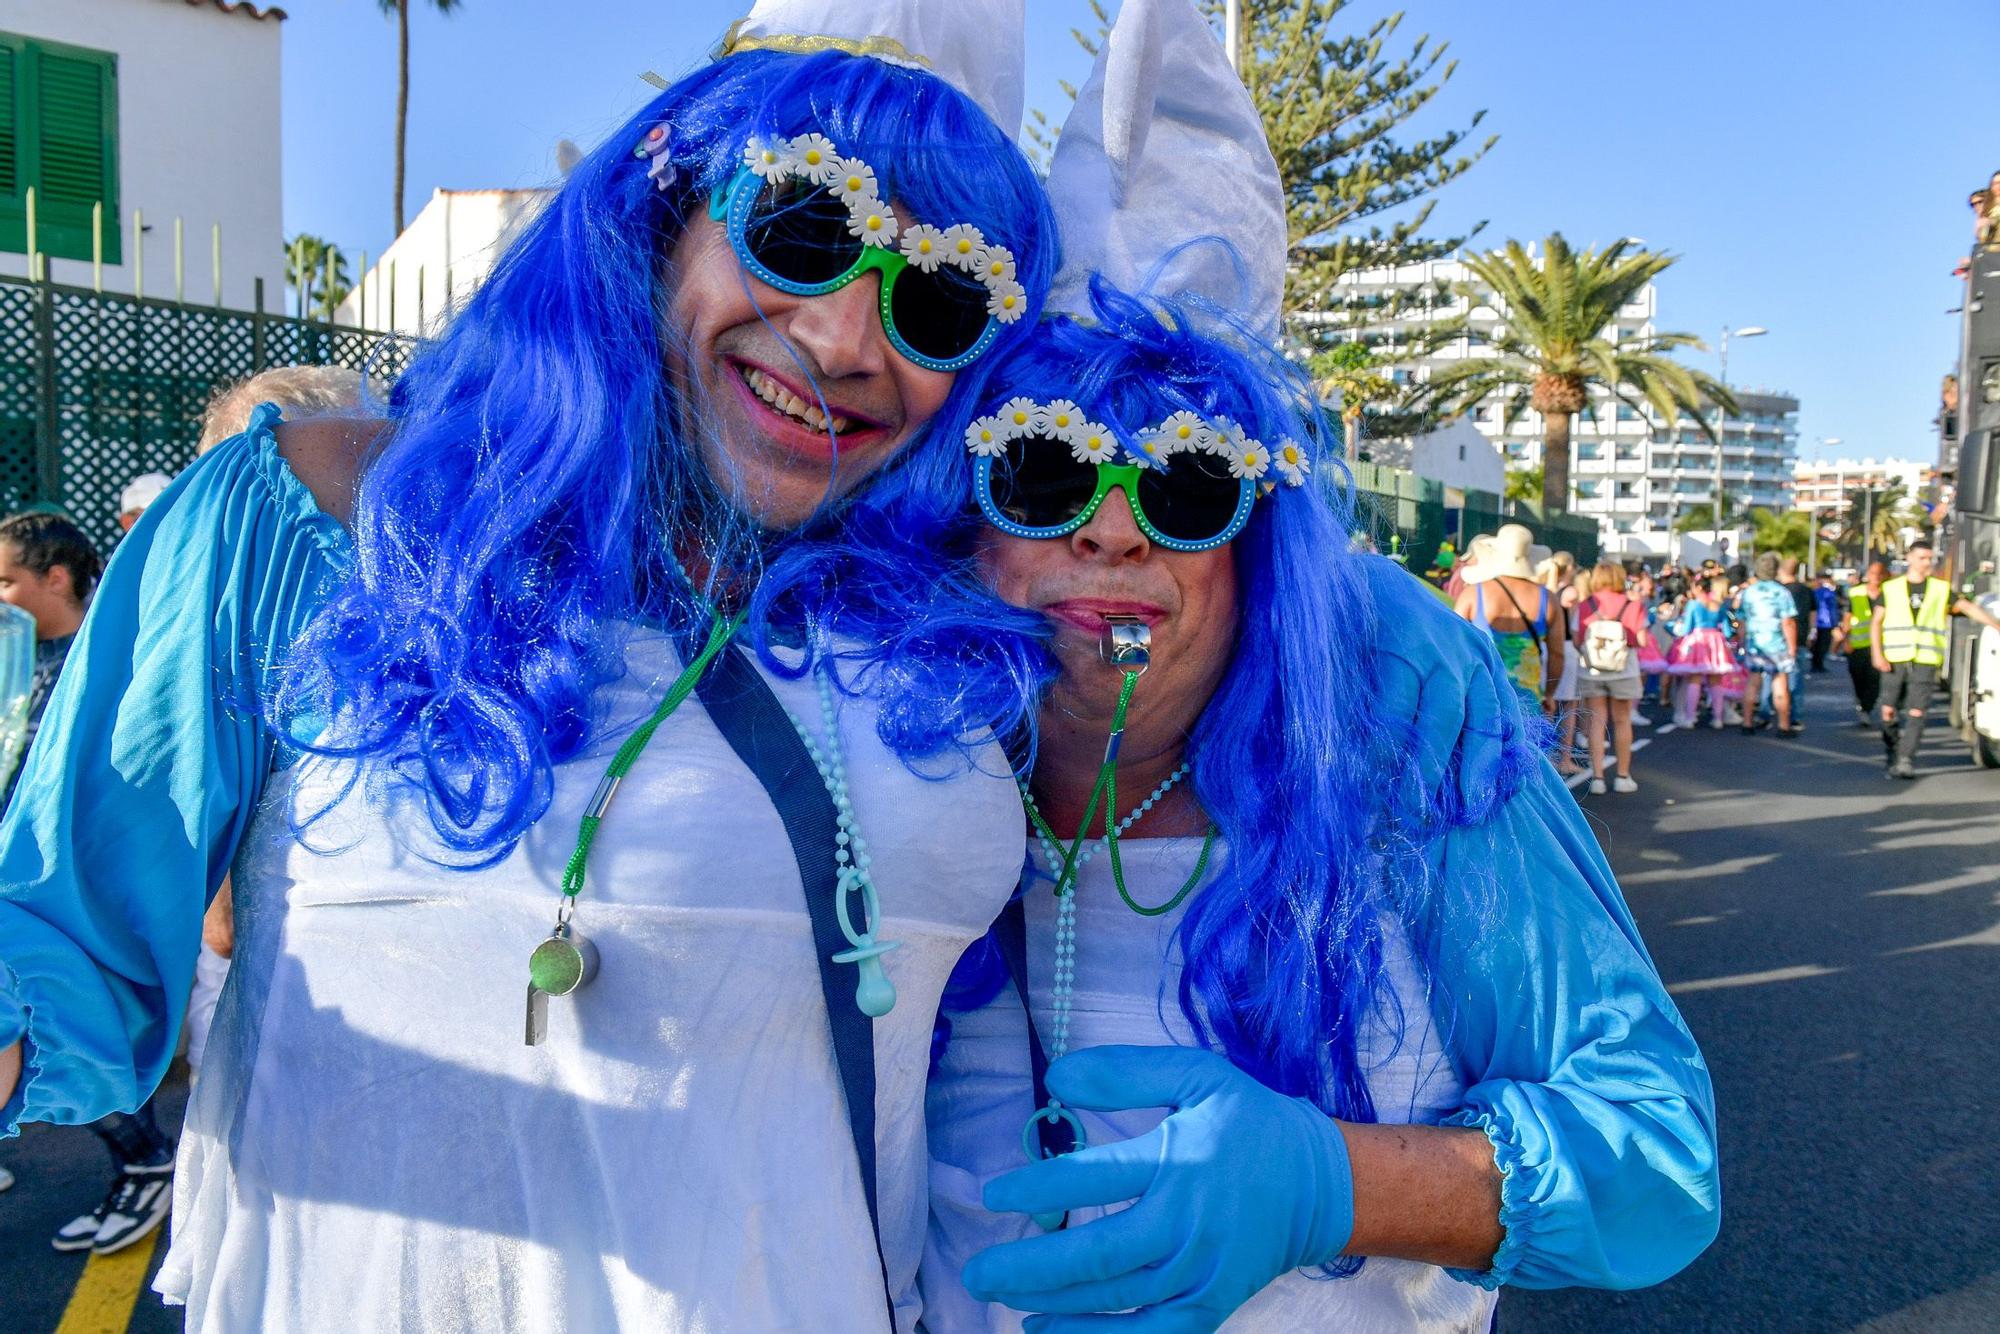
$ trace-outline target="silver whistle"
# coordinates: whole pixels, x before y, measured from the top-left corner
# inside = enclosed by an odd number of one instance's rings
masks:
[[[1141,618],[1129,615],[1106,615],[1107,629],[1100,643],[1100,653],[1107,662],[1122,670],[1142,672],[1150,665],[1150,626]]]

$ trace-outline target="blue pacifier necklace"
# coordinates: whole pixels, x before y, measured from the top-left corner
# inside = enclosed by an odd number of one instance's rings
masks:
[[[1119,894],[1128,907],[1144,916],[1161,916],[1182,904],[1206,873],[1217,831],[1210,823],[1196,865],[1186,882],[1166,903],[1151,907],[1139,904],[1126,889],[1117,840],[1190,772],[1185,760],[1137,807],[1113,824],[1116,801],[1116,765],[1131,699],[1138,680],[1150,664],[1150,628],[1138,617],[1110,616],[1103,654],[1123,675],[1100,771],[1077,832],[1066,852],[1035,804],[1026,781],[1017,779],[1025,807],[1053,877],[1057,908],[1054,948],[1053,1019],[1048,1052],[1051,1063],[1067,1053],[1075,974],[1075,894],[1079,874],[1096,847],[1087,843],[1089,827],[1103,800],[1106,830],[1103,839]],[[1040,1125],[1061,1122],[1070,1128],[1075,1149],[1087,1148],[1087,1135],[1079,1117],[1052,1094],[1027,1120],[1022,1132],[1022,1151],[1032,1161],[1041,1159]],[[1063,1213],[1035,1214],[1034,1221],[1046,1231],[1062,1226]]]

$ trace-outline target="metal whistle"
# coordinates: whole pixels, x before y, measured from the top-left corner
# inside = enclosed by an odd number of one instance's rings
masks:
[[[1100,652],[1105,661],[1122,670],[1142,673],[1150,664],[1151,633],[1149,625],[1139,617],[1123,614],[1105,616],[1107,629],[1100,642]]]
[[[571,928],[566,913],[560,917],[551,935],[536,947],[530,958],[525,1039],[527,1045],[538,1045],[546,1035],[547,997],[569,995],[591,982],[598,969],[598,952],[589,939]]]

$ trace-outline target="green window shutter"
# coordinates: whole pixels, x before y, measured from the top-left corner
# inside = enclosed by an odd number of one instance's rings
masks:
[[[18,49],[11,45],[0,45],[0,197],[12,198],[21,191],[17,129],[19,119],[16,104]]]
[[[36,189],[37,247],[52,257],[88,261],[92,255],[93,206],[102,203],[103,255],[106,263],[120,263],[116,57],[108,53],[0,33],[0,60],[7,68],[0,81],[0,102],[4,102],[7,130],[0,138],[0,155],[10,159],[14,192],[0,191],[0,249],[26,250],[26,190]],[[0,165],[0,185],[8,181],[8,168]]]
[[[102,202],[105,262],[118,263],[117,132],[115,57],[107,53],[37,42],[31,43],[32,69],[30,108],[35,169],[31,182],[37,186],[39,246],[53,257],[90,260],[93,205]]]
[[[23,39],[0,32],[0,251],[25,252],[24,181],[21,132],[25,118],[20,104],[22,88]]]

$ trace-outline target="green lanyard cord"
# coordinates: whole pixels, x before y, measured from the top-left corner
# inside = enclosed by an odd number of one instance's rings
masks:
[[[561,890],[571,904],[584,886],[587,863],[594,840],[615,791],[660,726],[668,719],[693,691],[706,670],[742,625],[746,615],[740,612],[727,620],[718,612],[713,614],[709,637],[703,650],[682,669],[650,716],[620,746],[579,821],[577,843],[565,869]]]
[[[1140,672],[1128,669],[1122,683],[1101,768],[1076,835],[1063,858],[1054,889],[1057,898],[1074,890],[1079,867],[1079,856],[1099,804],[1103,801],[1106,847],[1118,893],[1127,906],[1137,914],[1149,917],[1161,916],[1180,906],[1198,885],[1206,870],[1218,832],[1212,821],[1208,826],[1195,868],[1183,886],[1166,902],[1153,908],[1137,903],[1128,890],[1123,876],[1116,823],[1116,765],[1130,702]],[[1034,827],[1053,849],[1062,843],[1030,797],[1023,802]]]

